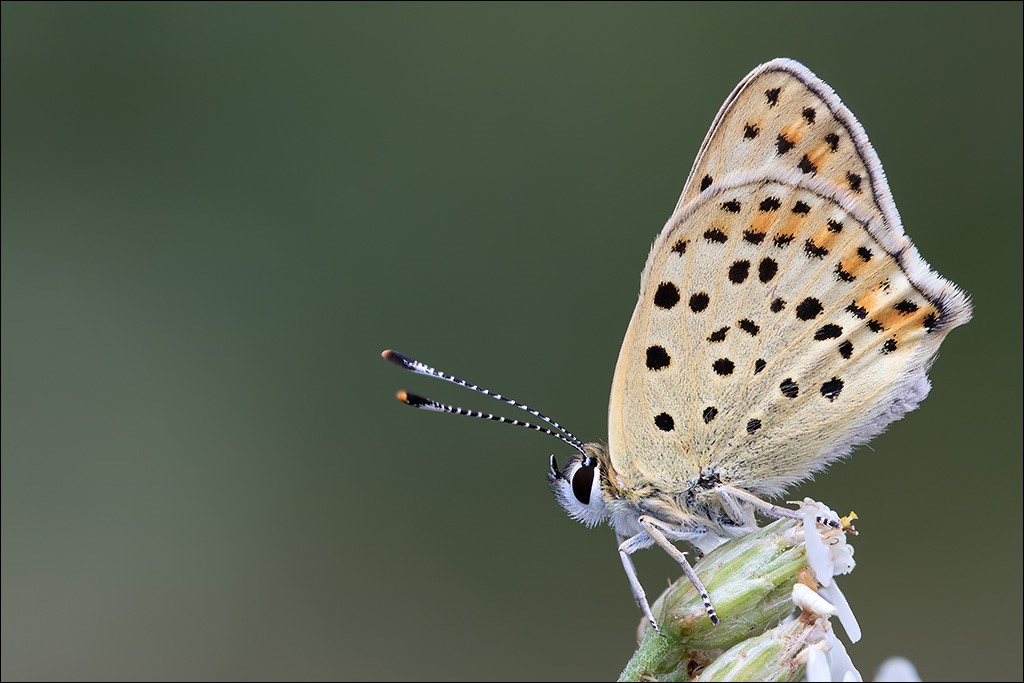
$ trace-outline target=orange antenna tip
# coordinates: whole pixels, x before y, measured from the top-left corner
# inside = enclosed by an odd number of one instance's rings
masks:
[[[405,390],[400,390],[396,392],[396,399],[401,402],[408,404],[409,402],[409,396]]]
[[[380,354],[383,359],[406,369],[423,374],[419,369],[420,364],[408,357],[391,349],[387,349]]]

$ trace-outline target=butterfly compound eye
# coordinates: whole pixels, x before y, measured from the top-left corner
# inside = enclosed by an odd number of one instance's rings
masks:
[[[572,458],[560,473],[552,458],[548,478],[557,501],[568,513],[570,517],[590,527],[606,521],[608,513],[602,488],[599,459],[589,454]]]
[[[575,471],[572,475],[571,484],[574,497],[583,505],[589,505],[593,489],[593,485],[595,478],[597,461],[593,458],[586,458],[581,465]]]

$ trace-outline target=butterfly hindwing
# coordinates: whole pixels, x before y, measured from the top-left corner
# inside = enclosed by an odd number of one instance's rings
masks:
[[[727,102],[704,144],[677,211],[656,242],[643,275],[640,296],[616,366],[610,409],[610,453],[615,470],[627,485],[649,484],[680,492],[702,472],[713,469],[723,480],[756,493],[774,494],[870,438],[923,400],[929,386],[925,371],[946,332],[970,318],[964,293],[931,271],[904,234],[881,169],[860,126],[831,90],[798,64],[779,59],[754,71]],[[790,165],[787,152],[820,149],[810,131],[820,136],[838,135],[849,147],[839,146],[828,163],[816,158],[815,173]],[[787,135],[795,144],[781,154],[763,144],[746,148],[734,136],[753,120],[761,134]],[[867,181],[855,192],[845,177],[860,172]],[[800,134],[794,133],[793,115],[805,120]],[[715,179],[699,188],[703,173]]]

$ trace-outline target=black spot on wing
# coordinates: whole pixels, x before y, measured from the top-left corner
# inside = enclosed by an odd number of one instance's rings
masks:
[[[783,395],[788,398],[793,399],[797,397],[799,393],[799,388],[796,382],[790,378],[786,378],[780,385],[780,390]]]
[[[845,282],[851,282],[855,280],[856,276],[846,271],[843,267],[841,262],[836,265],[835,269],[835,273],[837,280]]]
[[[719,358],[711,365],[715,373],[721,376],[727,376],[732,374],[735,368],[734,362],[727,358]]]
[[[905,299],[893,305],[896,310],[903,315],[908,315],[915,312],[919,309],[918,305],[911,301],[906,299]]]
[[[646,349],[646,365],[648,369],[657,371],[669,366],[671,362],[671,358],[663,346],[653,345]]]
[[[808,257],[822,259],[829,253],[829,249],[817,245],[810,239],[806,239],[804,246],[804,250]]]
[[[745,281],[749,273],[751,263],[746,260],[737,260],[729,267],[728,276],[731,281],[736,284],[739,284]]]
[[[814,339],[817,341],[822,341],[837,338],[842,335],[842,327],[836,324],[830,323],[821,327],[815,332]]]
[[[654,297],[654,302],[657,307],[664,309],[671,309],[680,301],[680,293],[678,288],[674,283],[668,282],[662,282],[658,287]]]
[[[720,230],[716,228],[713,228],[706,231],[703,236],[710,243],[723,243],[727,241],[727,236]]]
[[[813,297],[808,297],[799,303],[796,310],[796,316],[800,319],[806,321],[813,319],[819,315],[822,311],[823,307],[820,301]]]
[[[766,237],[766,233],[762,232],[758,232],[751,230],[746,230],[743,234],[743,238],[746,242],[757,245],[763,242]]]
[[[803,156],[798,164],[798,168],[805,174],[817,174],[818,167],[812,162],[807,154],[803,155]]]
[[[789,152],[795,146],[793,142],[783,135],[779,134],[776,140],[777,155],[783,155]]]
[[[712,333],[706,340],[712,343],[718,343],[724,341],[726,337],[726,335],[730,328],[729,326],[725,326]]]
[[[844,382],[839,377],[833,377],[832,379],[823,383],[820,389],[821,394],[831,402],[836,400],[839,396],[844,386]]]
[[[849,312],[859,319],[865,319],[868,313],[865,307],[860,306],[855,302],[851,302],[851,304],[845,308],[847,312]]]

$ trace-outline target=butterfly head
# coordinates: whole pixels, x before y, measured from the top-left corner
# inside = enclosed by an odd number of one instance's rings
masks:
[[[556,499],[572,518],[592,528],[605,521],[610,513],[606,505],[606,488],[608,480],[608,467],[609,461],[606,450],[596,444],[586,444],[582,453],[575,454],[560,470],[553,454],[550,459],[548,479]]]
[[[584,443],[563,426],[527,405],[444,372],[390,349],[381,353],[384,359],[413,373],[433,377],[478,392],[527,412],[541,421],[543,425],[446,404],[401,390],[395,395],[402,403],[418,409],[490,420],[534,430],[554,438],[575,449],[575,453],[563,468],[559,468],[554,455],[550,459],[548,479],[557,500],[570,516],[591,528],[608,519],[611,513],[605,503],[616,498],[609,476],[611,463],[607,448],[595,443]]]

